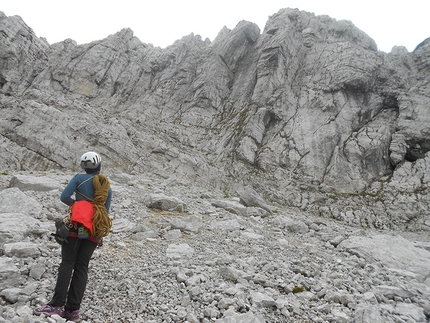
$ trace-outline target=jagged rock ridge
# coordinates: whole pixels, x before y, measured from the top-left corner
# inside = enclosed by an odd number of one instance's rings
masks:
[[[428,194],[430,154],[429,65],[430,40],[426,40],[410,53],[403,47],[396,47],[389,53],[379,52],[374,41],[351,23],[290,9],[283,9],[270,17],[263,32],[253,23],[241,21],[233,31],[224,28],[212,43],[192,34],[163,49],[142,43],[129,28],[101,40],[78,46],[72,39],[50,45],[39,37],[18,17],[0,16],[1,98],[0,141],[1,167],[8,169],[43,170],[57,167],[66,169],[74,167],[77,155],[92,148],[102,153],[106,165],[131,173],[145,172],[181,181],[185,184],[221,190],[238,196],[245,187],[251,187],[276,207],[295,206],[319,215],[343,220],[351,224],[381,228],[429,229]]]

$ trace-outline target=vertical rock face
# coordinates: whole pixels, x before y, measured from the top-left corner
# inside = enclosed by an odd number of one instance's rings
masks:
[[[23,91],[30,86],[35,77],[45,68],[47,60],[47,52],[49,45],[46,41],[38,38],[31,29],[23,22],[21,18],[17,16],[11,17],[7,17],[0,11],[0,32],[1,36],[0,43],[0,87],[7,93],[8,89],[14,93],[18,90]]]
[[[100,152],[108,166],[130,172],[150,172],[155,175],[180,177],[187,183],[235,192],[246,186],[252,187],[273,203],[296,206],[357,224],[381,227],[403,226],[428,227],[426,215],[430,201],[427,196],[429,181],[428,169],[430,144],[430,40],[425,40],[411,54],[403,47],[396,47],[389,53],[379,52],[374,41],[351,23],[296,10],[283,9],[269,18],[263,32],[252,22],[241,21],[233,31],[224,28],[212,43],[192,34],[184,37],[165,49],[142,43],[129,28],[101,40],[78,46],[72,39],[50,45],[35,36],[32,30],[18,17],[0,16],[0,95],[1,105],[0,132],[0,167],[7,169],[45,169],[54,167],[73,168],[78,155],[85,150],[94,149]]]

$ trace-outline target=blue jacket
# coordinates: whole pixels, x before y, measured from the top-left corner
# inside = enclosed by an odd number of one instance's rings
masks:
[[[90,174],[82,173],[74,176],[67,185],[64,189],[60,197],[61,201],[66,204],[70,206],[72,204],[76,201],[83,200],[87,200],[83,196],[78,193],[75,194],[75,199],[72,198],[72,196],[75,192],[80,184],[87,181],[79,187],[79,191],[89,198],[93,199],[95,191],[92,182],[92,178],[97,174]],[[108,213],[110,208],[112,196],[112,191],[109,187],[108,196],[105,205],[106,209]]]

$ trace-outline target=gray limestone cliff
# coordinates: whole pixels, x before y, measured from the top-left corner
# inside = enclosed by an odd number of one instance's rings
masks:
[[[212,42],[191,33],[164,49],[141,42],[130,29],[124,29],[104,39],[81,45],[69,39],[51,45],[37,36],[18,16],[8,17],[0,12],[0,169],[28,170],[75,169],[77,156],[88,150],[96,150],[102,155],[105,167],[131,173],[149,173],[189,185],[219,190],[238,196],[252,190],[274,208],[297,207],[316,215],[341,220],[349,224],[376,228],[429,229],[430,135],[430,39],[424,40],[411,54],[403,47],[396,47],[389,53],[379,51],[374,41],[351,23],[292,9],[283,9],[270,17],[263,32],[254,23],[242,21],[232,30],[224,28]]]

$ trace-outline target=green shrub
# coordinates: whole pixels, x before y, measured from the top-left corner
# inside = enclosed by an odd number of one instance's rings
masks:
[[[294,294],[299,293],[306,291],[306,288],[302,286],[296,286],[292,289],[294,290],[292,291]]]

